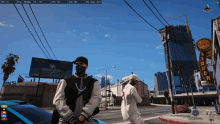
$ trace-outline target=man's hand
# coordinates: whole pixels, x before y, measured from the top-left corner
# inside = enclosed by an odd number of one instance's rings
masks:
[[[85,119],[85,117],[81,115],[79,118],[80,121],[84,121]]]
[[[80,115],[76,120],[74,124],[85,124],[83,123],[87,120],[86,119],[83,115]]]
[[[69,122],[70,124],[74,124],[75,120],[76,121],[73,117]]]
[[[140,86],[138,83],[136,85],[137,91],[140,97],[141,97],[141,93]]]

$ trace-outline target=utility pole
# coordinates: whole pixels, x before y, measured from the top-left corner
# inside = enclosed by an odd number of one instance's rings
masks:
[[[179,70],[183,67],[179,64],[181,63],[177,63],[177,67],[179,71],[180,77],[181,75],[181,79],[183,82],[183,86],[184,84],[185,91],[187,94],[188,100],[191,106],[191,103],[188,92],[186,86],[186,84],[183,77],[181,70]]]
[[[167,28],[165,25],[164,32],[165,47],[163,48],[167,49],[164,51],[166,51],[167,59],[167,63],[168,75],[169,83],[170,95],[171,101],[172,113],[175,114],[174,107],[173,94],[172,85],[171,72],[170,65],[169,50],[168,42],[167,35],[167,31],[168,33]]]
[[[190,86],[190,87],[192,95],[192,99],[193,105],[195,105],[194,100],[193,93],[191,85],[191,76],[189,80]]]

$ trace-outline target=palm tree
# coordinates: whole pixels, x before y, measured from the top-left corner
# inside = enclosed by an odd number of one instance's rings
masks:
[[[168,99],[169,93],[167,89],[164,89],[162,90],[164,95],[166,99],[166,104],[168,104]]]
[[[7,57],[6,60],[8,61],[3,64],[2,65],[1,67],[4,74],[3,79],[4,82],[3,83],[1,90],[2,91],[3,86],[4,86],[6,81],[9,77],[10,74],[14,72],[16,68],[13,66],[15,66],[15,62],[17,62],[18,64],[19,59],[18,55],[17,55],[10,53],[8,53],[10,54],[5,56]]]

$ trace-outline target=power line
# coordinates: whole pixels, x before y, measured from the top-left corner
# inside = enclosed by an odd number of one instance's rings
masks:
[[[160,13],[151,1],[149,0],[150,2],[159,14],[165,21],[170,27],[170,25],[169,24]],[[176,39],[174,30],[172,28],[171,30],[174,37],[174,41],[176,44],[178,50],[179,50],[178,47]],[[143,0],[144,2],[152,12],[157,18],[160,22],[161,21],[161,22],[165,27],[164,23],[162,23],[162,22],[156,15],[145,2],[144,0]],[[178,55],[180,62],[181,60],[179,56],[178,51],[177,54],[178,54],[177,57]],[[174,54],[177,59],[176,55],[176,51],[175,53],[175,54]],[[176,50],[174,47],[175,52]],[[179,63],[178,59],[177,62]]]
[[[23,5],[22,3],[22,6],[31,24],[35,31],[35,32],[37,35],[42,45],[51,59],[52,59],[52,58],[43,44],[34,26],[31,20],[30,19],[29,15],[27,14],[26,10]]]
[[[165,25],[157,16],[153,11],[144,0],[143,1],[145,4],[151,11],[157,18],[161,23],[165,26]]]
[[[148,1],[153,5],[153,6],[160,15],[165,21],[170,27],[169,23],[163,18],[163,17],[154,5],[151,1],[151,0]]]
[[[137,14],[140,16],[138,17],[140,17],[148,24],[152,27],[159,32],[159,30],[157,29],[148,22],[138,13],[129,5],[130,4],[125,1],[127,0],[124,0],[129,7]]]
[[[34,16],[36,21],[37,21],[39,27],[47,43],[55,58],[57,59],[49,44],[48,43],[48,42],[40,26],[40,24],[39,24],[37,19],[34,13],[30,4],[29,5],[29,6]]]
[[[45,55],[49,60],[49,58],[48,57],[38,43],[30,30],[27,25],[20,13],[16,6],[15,5],[13,0],[11,0],[18,13],[25,24],[32,36],[37,44]]]

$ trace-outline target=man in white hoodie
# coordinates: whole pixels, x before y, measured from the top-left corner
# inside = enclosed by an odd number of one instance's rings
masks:
[[[124,87],[123,91],[122,100],[121,109],[123,120],[130,120],[131,124],[144,124],[144,122],[140,115],[141,115],[139,111],[138,112],[137,103],[141,103],[142,102],[142,98],[139,95],[135,87],[134,86],[138,83],[138,79],[137,75],[133,74],[129,76],[129,83]]]

